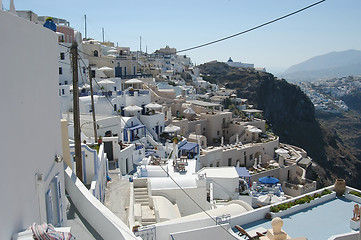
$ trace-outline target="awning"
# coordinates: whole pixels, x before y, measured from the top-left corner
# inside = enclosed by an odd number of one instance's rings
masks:
[[[187,143],[180,147],[179,150],[187,150],[189,151],[197,147],[198,144],[189,142],[187,142]]]
[[[235,168],[240,178],[241,177],[250,177],[250,175],[248,171],[245,167],[237,167]]]

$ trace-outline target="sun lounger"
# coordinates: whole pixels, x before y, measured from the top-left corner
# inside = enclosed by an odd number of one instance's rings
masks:
[[[244,230],[241,226],[237,225],[234,227],[239,231],[238,235],[244,237],[245,239],[250,240],[255,239],[257,237],[264,236],[265,233],[266,235],[267,230],[265,228],[261,227],[259,227],[253,230],[249,231],[248,232]]]

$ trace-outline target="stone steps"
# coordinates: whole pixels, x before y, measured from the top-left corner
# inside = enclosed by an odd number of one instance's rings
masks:
[[[141,208],[142,209],[139,209],[141,212],[137,214],[141,216],[141,224],[144,226],[155,224],[156,224],[155,214],[153,209],[150,208],[149,204],[150,198],[149,200],[149,195],[148,188],[146,187],[138,187],[134,188],[134,196],[135,204],[140,204]]]

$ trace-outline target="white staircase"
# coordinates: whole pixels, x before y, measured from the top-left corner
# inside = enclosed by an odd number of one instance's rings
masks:
[[[134,188],[134,192],[135,214],[135,218],[144,226],[150,225],[156,223],[155,214],[148,190],[148,184],[147,179],[134,179],[133,188]]]

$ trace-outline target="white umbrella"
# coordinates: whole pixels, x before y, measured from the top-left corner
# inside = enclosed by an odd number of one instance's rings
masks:
[[[107,79],[105,79],[100,81],[99,80],[98,84],[114,84],[116,83],[112,81]]]
[[[134,79],[136,78],[132,79],[131,79],[124,82],[124,83],[129,84],[143,83],[144,82],[138,79]]]
[[[261,133],[262,131],[262,130],[257,128],[253,128],[249,130],[250,132],[257,133]]]
[[[265,194],[267,195],[262,195],[257,198],[257,201],[261,203],[262,204],[271,204],[276,203],[281,201],[281,199],[275,195],[271,194]]]
[[[166,126],[164,130],[164,132],[169,133],[175,132],[180,130],[180,127],[170,124],[171,125]]]
[[[108,67],[104,66],[100,68],[97,70],[104,71],[113,71],[113,68]]]
[[[150,103],[144,106],[147,108],[156,109],[162,108],[162,105],[161,105],[157,103]]]
[[[279,149],[275,150],[275,153],[280,154],[287,154],[288,152],[289,151],[282,148],[277,148]]]
[[[142,110],[142,107],[141,107],[134,105],[130,105],[126,107],[122,110],[129,111],[138,111]]]

